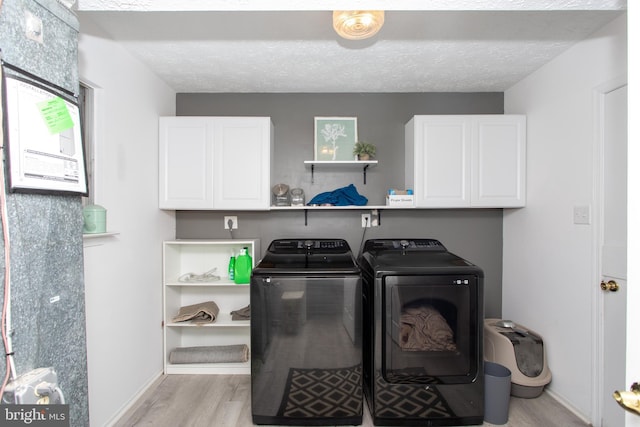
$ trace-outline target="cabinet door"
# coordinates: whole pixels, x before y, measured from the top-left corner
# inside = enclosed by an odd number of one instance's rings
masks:
[[[526,120],[525,116],[515,115],[506,115],[502,116],[473,116],[473,153],[471,165],[471,206],[486,207],[521,207],[525,205],[525,178]]]
[[[268,210],[270,205],[270,158],[272,150],[272,125],[269,117],[216,117],[215,122],[214,167],[214,209],[221,209]]]
[[[416,207],[464,207],[469,206],[469,177],[468,168],[470,152],[470,121],[468,117],[462,116],[416,116],[413,129],[414,133],[413,164],[414,181],[413,186]]]
[[[159,125],[159,208],[164,209],[211,209],[213,205],[213,174],[211,166],[213,158],[213,129],[209,120],[204,117],[160,117]]]

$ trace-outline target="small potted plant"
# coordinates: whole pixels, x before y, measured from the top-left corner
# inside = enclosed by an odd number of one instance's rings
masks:
[[[357,157],[358,160],[368,160],[375,157],[376,152],[376,148],[373,144],[362,141],[358,141],[355,145],[353,150],[353,154]]]

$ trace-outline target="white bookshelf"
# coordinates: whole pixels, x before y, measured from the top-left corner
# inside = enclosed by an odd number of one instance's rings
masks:
[[[225,239],[221,240],[182,240],[164,241],[163,246],[163,322],[164,344],[163,353],[165,374],[250,374],[250,361],[243,363],[210,363],[176,364],[169,363],[169,356],[174,349],[183,347],[214,346],[245,344],[250,348],[250,320],[231,320],[231,311],[246,307],[250,302],[249,284],[235,284],[228,276],[228,262],[233,253],[237,255],[242,247],[247,247],[253,262],[252,268],[260,254],[260,243],[258,239]],[[172,320],[183,306],[201,303],[213,300],[220,309],[215,323],[197,324],[189,322],[173,322]],[[219,280],[204,282],[187,282],[179,281],[180,276],[189,273],[199,275],[215,268]]]

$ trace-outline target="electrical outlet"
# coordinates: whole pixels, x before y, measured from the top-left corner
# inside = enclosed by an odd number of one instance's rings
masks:
[[[371,226],[373,227],[377,227],[380,225],[379,218],[379,213],[377,209],[375,209],[371,211]]]
[[[49,403],[56,404],[62,403],[63,399],[62,393],[58,386],[57,374],[53,367],[45,367],[43,368],[37,368],[23,374],[11,382],[6,387],[5,393],[2,397],[2,403],[25,405],[33,405],[40,404],[43,400],[47,400]],[[42,399],[43,397],[48,397],[48,399]]]
[[[238,221],[237,216],[224,216],[224,229],[238,229]],[[230,225],[230,221],[231,223],[231,228]]]
[[[26,37],[39,43],[43,45],[43,26],[42,19],[33,14],[29,11],[25,11],[25,33]]]
[[[369,214],[362,214],[361,219],[361,223],[363,228],[368,227],[366,228],[371,227],[371,215]]]

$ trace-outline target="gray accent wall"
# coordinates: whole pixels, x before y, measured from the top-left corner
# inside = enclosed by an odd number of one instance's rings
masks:
[[[330,191],[353,183],[360,194],[368,198],[370,205],[383,205],[388,188],[404,188],[404,125],[415,114],[503,114],[503,93],[425,93],[283,94],[189,94],[177,94],[176,114],[180,116],[270,116],[275,127],[275,148],[271,184],[282,183],[303,189],[307,201],[320,192]],[[260,238],[263,252],[271,241],[278,238],[345,238],[354,252],[358,252],[363,240],[374,238],[437,238],[451,251],[480,266],[485,271],[485,317],[501,317],[502,269],[502,209],[441,209],[381,210],[381,226],[367,229],[361,228],[361,214],[370,212],[365,207],[361,210],[310,210],[305,221],[304,211],[237,212],[207,211],[179,211],[176,216],[176,238]],[[316,116],[358,117],[358,139],[376,144],[378,165],[368,170],[366,186],[361,170],[316,169],[313,184],[310,171],[304,164],[304,160],[313,160],[314,146],[314,120]],[[232,233],[224,229],[224,215],[238,215],[239,228]]]
[[[1,251],[4,252],[4,239],[9,238],[11,261],[11,331],[16,371],[18,377],[36,368],[52,367],[56,370],[60,387],[69,406],[70,426],[85,426],[89,424],[84,292],[83,273],[82,206],[80,196],[67,196],[28,194],[7,194],[7,203],[9,235],[0,240]],[[4,0],[0,13],[0,47],[5,61],[76,94],[78,90],[78,68],[77,64],[78,22],[75,15],[55,0]],[[26,11],[42,19],[44,44],[40,44],[26,38],[24,24]],[[0,274],[4,275],[6,265],[4,257],[0,257]],[[0,363],[0,374],[4,378],[6,364]],[[0,292],[0,304],[4,299],[4,294]]]

